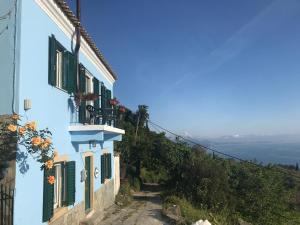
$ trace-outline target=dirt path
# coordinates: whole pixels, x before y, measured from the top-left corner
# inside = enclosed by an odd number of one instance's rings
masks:
[[[137,193],[133,195],[134,200],[129,206],[122,209],[115,207],[112,208],[107,211],[104,220],[102,220],[100,225],[169,225],[168,221],[162,216],[162,204],[161,199],[158,192],[153,184],[149,184],[146,186],[146,190]]]

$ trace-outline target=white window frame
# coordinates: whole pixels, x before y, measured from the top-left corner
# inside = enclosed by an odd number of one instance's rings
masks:
[[[59,49],[57,49],[55,55],[56,53],[56,87],[62,89],[63,87],[63,51]]]
[[[92,75],[89,71],[85,70],[86,88],[85,86],[86,93],[84,94],[94,93],[94,89],[93,80],[94,77]],[[90,105],[94,106],[94,101],[88,101],[87,100],[86,105]],[[89,113],[86,109],[86,119],[89,119],[90,117]]]
[[[66,197],[66,172],[64,167],[63,166],[64,162],[54,163],[55,170],[55,174],[54,193],[54,209],[58,209],[57,208],[63,207],[63,201],[65,201]],[[63,179],[64,176],[64,181]],[[64,191],[63,189],[64,186]]]

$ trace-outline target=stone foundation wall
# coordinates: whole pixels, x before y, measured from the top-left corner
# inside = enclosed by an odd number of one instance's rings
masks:
[[[94,193],[94,214],[97,215],[101,215],[101,212],[105,209],[109,207],[114,204],[115,199],[114,190],[114,181],[113,179],[109,181]],[[54,216],[53,221],[50,221],[49,225],[78,225],[83,221],[88,219],[86,219],[85,206],[84,201],[82,201],[71,209],[70,209],[58,218],[56,220]]]
[[[94,193],[94,210],[101,211],[102,211],[107,208],[113,204],[115,200],[114,189],[114,180],[112,179],[106,184]]]

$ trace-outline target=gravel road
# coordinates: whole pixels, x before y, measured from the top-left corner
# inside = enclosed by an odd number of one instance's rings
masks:
[[[105,213],[106,215],[99,225],[169,225],[168,221],[162,216],[162,204],[161,199],[158,192],[152,191],[143,191],[134,194],[133,196],[134,200],[130,205],[126,207],[121,209],[117,207],[114,207],[110,209]]]

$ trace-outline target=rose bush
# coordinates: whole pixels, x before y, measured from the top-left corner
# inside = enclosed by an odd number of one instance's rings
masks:
[[[23,126],[21,123],[21,117],[17,114],[13,114],[10,118],[9,122],[5,122],[0,124],[0,131],[1,139],[0,152],[2,156],[0,161],[8,161],[12,160],[12,157],[2,157],[9,152],[7,147],[13,143],[18,144],[15,146],[16,150],[15,155],[22,155],[25,160],[29,154],[38,162],[42,164],[41,169],[53,169],[53,162],[54,154],[52,140],[52,133],[48,129],[48,128],[40,130],[37,129],[37,123],[34,121],[26,123]],[[55,178],[54,176],[49,176],[47,181],[51,184],[54,184]],[[25,152],[19,150],[18,146],[23,146],[26,150]]]

